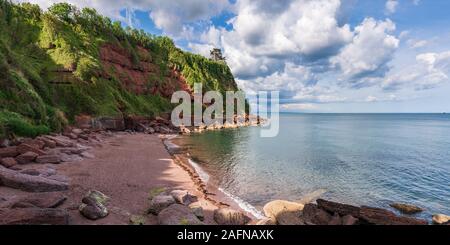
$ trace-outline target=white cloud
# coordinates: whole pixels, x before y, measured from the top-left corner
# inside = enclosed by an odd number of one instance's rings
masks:
[[[439,53],[425,53],[417,55],[415,63],[407,66],[401,70],[391,72],[384,80],[382,84],[383,89],[388,90],[397,90],[403,87],[412,87],[418,90],[431,89],[445,82],[450,82],[450,51]]]
[[[395,30],[395,25],[391,20],[377,21],[372,18],[366,18],[360,25],[355,28],[355,34],[352,42],[345,47],[340,54],[335,57],[331,58],[331,63],[340,68],[347,79],[354,79],[358,80],[367,77],[378,77],[383,76],[387,69],[387,64],[392,58],[394,51],[399,47],[399,40],[394,36],[389,34]]]
[[[400,3],[396,0],[387,0],[385,6],[385,13],[389,15],[395,13],[399,4]]]
[[[302,103],[300,104],[286,104],[280,105],[280,109],[283,111],[298,111],[309,110],[313,110],[318,108],[317,105],[309,103]]]
[[[419,40],[411,39],[407,41],[407,43],[411,48],[415,49],[422,48],[428,45],[428,41],[426,40]]]

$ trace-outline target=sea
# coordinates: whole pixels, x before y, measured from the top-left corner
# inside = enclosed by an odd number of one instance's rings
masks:
[[[281,113],[280,118],[279,136],[271,138],[260,138],[260,127],[248,127],[208,132],[183,136],[175,142],[180,145],[187,148],[197,169],[209,183],[215,185],[227,195],[235,199],[243,207],[258,217],[262,215],[262,207],[269,201],[279,199],[295,201],[312,192],[323,192],[322,198],[329,200],[355,205],[364,205],[391,209],[389,204],[396,202],[412,204],[424,208],[424,212],[415,216],[430,219],[431,215],[437,213],[450,214],[450,114],[305,114]]]

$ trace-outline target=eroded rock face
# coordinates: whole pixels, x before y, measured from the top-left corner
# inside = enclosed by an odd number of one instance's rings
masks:
[[[5,186],[26,191],[31,192],[44,192],[59,191],[63,191],[68,189],[68,184],[54,180],[53,180],[39,176],[33,176],[25,174],[20,173],[16,171],[4,168],[5,167],[0,167],[0,182]]]
[[[174,198],[170,195],[161,195],[163,194],[153,197],[152,199],[149,206],[148,213],[154,214],[157,215],[164,209],[168,207],[176,202]]]
[[[161,225],[202,225],[203,223],[195,216],[190,208],[186,206],[179,204],[173,204],[168,207],[164,209],[159,213],[158,218],[158,223]]]
[[[360,209],[359,207],[354,206],[346,204],[343,204],[325,200],[323,199],[318,199],[317,201],[318,207],[331,213],[337,213],[342,216],[349,215],[353,216],[354,217],[359,217]]]
[[[216,209],[214,212],[214,220],[220,225],[244,225],[248,223],[251,219],[242,212],[229,208],[219,208],[221,209]]]
[[[401,203],[392,203],[394,204],[390,204],[390,206],[396,209],[402,213],[407,214],[414,214],[422,212],[423,210],[422,208],[412,205]]]
[[[18,209],[0,209],[0,224],[3,225],[69,225],[69,215],[67,211],[62,209],[34,208],[22,208]]]
[[[328,212],[324,210],[319,208],[318,205],[314,204],[306,204],[302,212],[302,217],[304,220],[306,224],[324,225],[328,225],[332,218],[332,217]]]

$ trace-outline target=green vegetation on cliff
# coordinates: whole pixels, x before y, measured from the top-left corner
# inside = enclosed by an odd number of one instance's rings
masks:
[[[174,70],[182,74],[189,88],[196,82],[203,82],[205,90],[238,90],[233,76],[226,64],[215,62],[201,56],[182,51],[176,47],[171,39],[152,35],[140,30],[123,28],[119,22],[113,22],[108,18],[100,15],[93,9],[87,8],[80,10],[73,6],[65,3],[55,4],[46,11],[41,10],[37,5],[27,3],[13,4],[5,0],[0,1],[0,138],[12,134],[24,136],[32,136],[60,130],[69,123],[73,122],[76,115],[107,116],[132,115],[143,115],[150,116],[169,111],[172,107],[166,94],[154,92],[137,93],[128,87],[126,81],[133,81],[133,77],[104,65],[101,58],[101,48],[108,45],[124,52],[131,62],[131,73],[142,70],[141,62],[152,63],[157,69],[145,74],[146,87],[158,87],[162,90],[168,87],[179,90],[179,84],[175,84],[169,73]]]

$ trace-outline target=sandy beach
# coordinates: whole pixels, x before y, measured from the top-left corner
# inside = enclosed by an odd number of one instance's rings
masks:
[[[186,190],[191,194],[198,197],[198,203],[203,209],[205,218],[204,224],[215,224],[213,213],[218,206],[224,205],[216,205],[226,199],[225,197],[214,197],[214,201],[205,199],[205,195],[199,187],[199,182],[194,180],[187,171],[174,162],[173,158],[166,149],[160,136],[138,133],[117,132],[103,138],[102,143],[98,144],[89,151],[95,157],[91,159],[84,159],[80,161],[63,163],[49,166],[56,170],[59,175],[66,176],[69,180],[69,190],[62,192],[68,198],[60,208],[69,210],[71,224],[130,224],[130,216],[140,216],[145,218],[145,224],[158,224],[157,217],[151,214],[147,214],[151,193],[162,189],[171,190],[179,189]],[[104,218],[93,221],[83,217],[78,210],[82,198],[90,190],[97,190],[111,198],[108,204],[109,215]],[[28,195],[28,193],[0,185],[0,195],[15,198]],[[38,169],[46,168],[48,164],[38,164],[34,163],[22,166],[27,169]],[[216,198],[222,198],[218,202]]]

